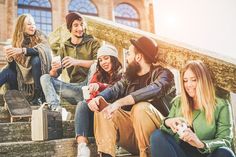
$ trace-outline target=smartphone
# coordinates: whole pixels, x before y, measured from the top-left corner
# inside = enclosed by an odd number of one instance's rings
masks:
[[[102,97],[99,98],[99,103],[98,108],[99,106],[99,112],[101,112],[104,108],[108,106],[108,104],[104,98]]]

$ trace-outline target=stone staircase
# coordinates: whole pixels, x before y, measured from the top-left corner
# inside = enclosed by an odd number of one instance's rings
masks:
[[[63,138],[61,139],[37,142],[31,140],[31,123],[26,119],[22,119],[10,124],[10,117],[8,111],[4,108],[1,94],[0,103],[0,157],[75,157],[77,153],[77,146],[75,142],[74,133],[75,135],[74,126],[74,120],[67,121],[63,122]],[[97,157],[97,149],[94,138],[90,136],[89,140],[90,142],[89,146],[91,151],[91,157]],[[75,109],[76,106],[70,105],[64,105],[64,107],[74,115]],[[117,149],[121,153],[117,156],[134,157],[122,149]]]

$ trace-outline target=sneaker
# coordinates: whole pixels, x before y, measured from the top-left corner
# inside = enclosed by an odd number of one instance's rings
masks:
[[[90,150],[87,145],[87,144],[83,142],[84,143],[79,143],[77,147],[77,157],[90,157]]]
[[[61,111],[62,117],[62,121],[69,121],[71,118],[71,112],[69,112],[64,108],[63,107]]]
[[[56,111],[60,113],[61,113],[62,117],[62,121],[69,121],[70,120],[72,115],[71,112],[69,112],[64,108],[60,106],[52,106],[50,107],[52,111]]]

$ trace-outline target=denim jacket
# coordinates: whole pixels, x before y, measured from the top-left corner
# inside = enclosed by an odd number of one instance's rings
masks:
[[[170,101],[175,97],[175,93],[176,89],[175,90],[174,75],[168,69],[164,68],[161,66],[155,66],[157,67],[152,66],[147,79],[144,83],[146,87],[136,90],[135,91],[135,86],[140,83],[139,82],[134,80],[132,82],[128,80],[125,76],[119,81],[113,85],[113,86],[106,89],[98,95],[102,96],[108,101],[112,102],[118,99],[126,96],[130,94],[133,98],[135,102],[135,103],[143,101],[147,101],[151,103],[155,107],[165,116],[167,116],[170,108]],[[125,110],[130,110],[132,106],[128,106],[121,107]]]
[[[223,99],[217,98],[216,99],[216,107],[214,113],[214,118],[212,123],[208,124],[205,118],[205,114],[204,111],[199,110],[195,110],[193,113],[193,124],[192,128],[194,132],[195,132],[197,136],[205,145],[204,149],[200,149],[198,150],[202,153],[212,153],[215,149],[223,146],[231,148],[231,144],[233,136],[233,127],[232,112],[231,107],[228,101]],[[180,105],[181,107],[181,102],[180,97],[177,97],[173,102],[172,108],[167,118],[176,117],[182,117],[181,110]],[[170,134],[174,135],[174,134],[170,128],[168,128],[163,124],[161,127],[161,129]],[[179,139],[178,135],[176,134],[175,136],[177,140]]]

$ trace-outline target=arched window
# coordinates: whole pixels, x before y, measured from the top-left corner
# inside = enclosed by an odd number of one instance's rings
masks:
[[[95,16],[98,16],[98,14],[96,6],[89,0],[71,0],[69,6],[69,12],[72,12],[77,11],[83,14]]]
[[[134,7],[128,4],[124,3],[117,5],[115,9],[115,21],[122,24],[133,27],[138,28],[140,27],[139,21],[140,21],[138,12],[136,10]]]
[[[51,32],[52,30],[52,11],[50,2],[47,0],[18,0],[18,10],[17,12],[18,16],[24,13],[28,13],[30,14],[34,17],[36,24],[37,28],[47,34]]]

